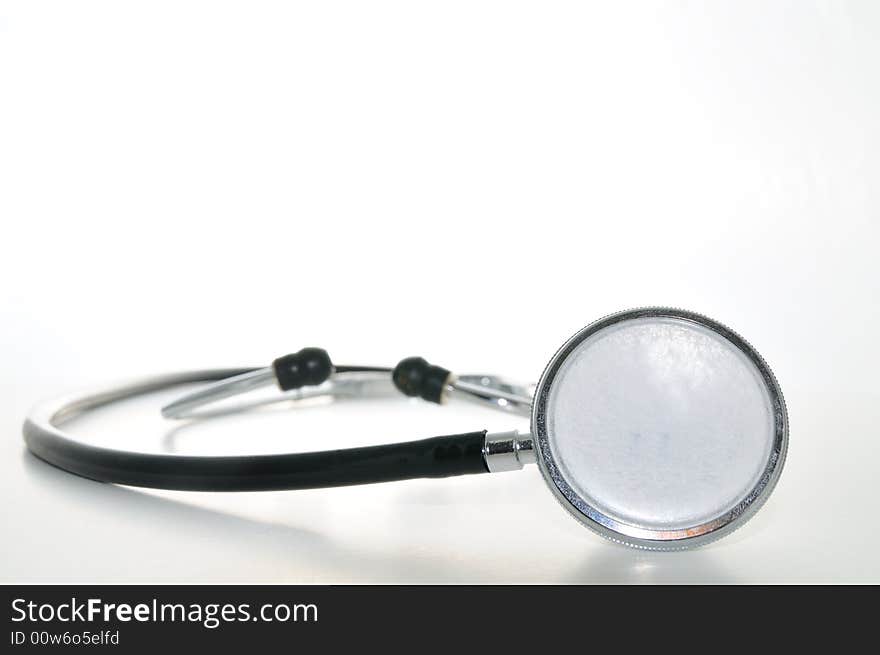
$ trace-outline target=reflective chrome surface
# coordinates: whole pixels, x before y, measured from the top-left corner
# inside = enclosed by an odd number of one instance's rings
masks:
[[[480,374],[452,377],[443,400],[455,398],[490,406],[491,408],[526,416],[530,415],[533,386],[518,384],[499,376]],[[253,370],[215,382],[175,400],[162,408],[162,415],[167,418],[178,419],[215,415],[216,411],[195,412],[205,406],[275,384],[276,379],[272,367],[266,367]],[[284,392],[272,398],[261,399],[258,404],[323,397],[390,397],[401,394],[393,385],[389,372],[337,372],[324,384]],[[225,414],[241,409],[250,409],[253,403],[243,403],[234,407],[218,410]]]
[[[768,366],[747,342],[720,323],[687,311],[662,308],[647,308],[624,312],[601,319],[578,332],[556,353],[541,378],[533,407],[532,426],[541,472],[555,496],[567,511],[583,524],[609,539],[635,547],[656,550],[680,550],[715,540],[744,524],[765,501],[780,475],[788,445],[788,420],[781,391]],[[602,475],[611,485],[615,480],[606,475],[611,464],[603,455],[600,462],[594,456],[580,463],[573,472],[554,446],[553,395],[560,373],[591,337],[626,322],[646,319],[659,321],[674,320],[706,330],[735,350],[753,370],[767,399],[769,431],[766,459],[754,478],[722,513],[687,525],[678,522],[665,529],[655,521],[626,519],[585,491]],[[624,409],[629,389],[613,373],[597,381],[594,395],[579,385],[580,392],[570,397],[567,411],[578,413],[584,440],[602,438],[603,423],[594,421],[595,403],[602,403],[603,388],[623,398]],[[644,479],[646,484],[666,493],[668,485],[676,485],[680,463],[691,478],[698,479],[706,463],[707,452],[685,453],[678,462],[667,460],[659,450],[654,458],[658,463],[656,469],[645,471],[644,466],[633,469],[654,479]],[[702,362],[692,356],[690,340],[686,340],[678,353],[666,350],[667,344],[659,343],[654,353],[658,366],[675,356],[683,374],[692,376],[693,391],[702,390]],[[645,448],[652,445],[636,438],[631,444],[611,444],[615,449],[630,448],[629,457],[637,459],[646,456]],[[715,470],[729,456],[723,443],[716,451],[707,453],[714,458],[709,469]],[[623,466],[618,484],[639,488],[640,478],[627,479],[628,468]],[[687,430],[699,432],[703,424],[688,425],[686,412],[682,417]],[[620,421],[627,421],[627,411],[621,408]],[[662,422],[662,402],[656,409]],[[631,397],[631,403],[642,402],[640,397]],[[734,441],[728,443],[737,449],[742,445]],[[675,442],[677,434],[665,434]],[[689,386],[684,384],[681,391],[686,394]]]
[[[451,383],[447,388],[447,397],[457,397],[466,400],[479,403],[486,403],[494,408],[530,417],[531,411],[531,406],[535,385],[526,385],[513,382],[499,376],[487,375],[463,375],[453,379]]]
[[[520,470],[527,463],[534,463],[536,459],[532,437],[530,433],[521,434],[516,430],[507,432],[487,434],[483,453],[488,470],[493,473]]]
[[[273,383],[276,377],[271,367],[257,369],[209,384],[197,391],[189,394],[163,407],[161,411],[164,418],[184,418],[191,414],[193,410],[206,404],[232,397]]]

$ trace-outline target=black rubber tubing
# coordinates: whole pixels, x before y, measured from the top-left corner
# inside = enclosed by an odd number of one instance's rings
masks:
[[[422,478],[437,478],[488,472],[482,455],[486,431],[433,437],[420,440],[357,448],[301,453],[241,456],[194,456],[142,453],[98,447],[68,438],[59,430],[47,431],[28,419],[23,426],[24,439],[33,454],[52,465],[85,478],[108,483],[163,489],[195,491],[261,491],[334,487]],[[245,371],[217,371],[217,377]],[[178,381],[191,381],[185,377]]]
[[[198,456],[156,455],[101,449],[70,440],[50,442],[28,439],[28,447],[40,459],[74,474],[97,481],[142,487],[194,491],[260,491],[320,488],[376,483],[418,478],[437,478],[488,472],[482,454],[486,431],[480,431],[377,446],[294,454],[206,457]],[[30,425],[26,423],[24,429],[27,440]]]

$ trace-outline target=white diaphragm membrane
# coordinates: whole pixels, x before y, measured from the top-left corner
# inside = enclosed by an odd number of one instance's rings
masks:
[[[711,531],[749,503],[766,482],[768,466],[778,454],[774,397],[753,356],[714,329],[681,316],[634,316],[592,331],[560,359],[547,386],[543,411],[547,469],[574,510],[603,528],[644,539],[684,539]]]

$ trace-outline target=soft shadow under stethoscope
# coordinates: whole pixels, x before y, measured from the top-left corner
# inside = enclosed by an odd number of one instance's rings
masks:
[[[98,508],[102,505],[124,505],[127,513],[135,513],[158,529],[163,525],[173,530],[182,524],[217,531],[226,543],[240,541],[242,551],[259,558],[262,549],[265,555],[296,561],[298,568],[331,569],[339,572],[336,578],[327,582],[344,583],[359,582],[400,583],[500,582],[479,567],[467,569],[460,560],[445,562],[442,557],[414,556],[411,552],[389,551],[382,553],[341,543],[316,532],[292,526],[241,517],[120,486],[97,482],[70,475],[44,462],[25,450],[22,454],[23,465],[28,475],[38,479],[40,484],[64,496],[83,502],[85,506]],[[224,577],[226,569],[216,572],[215,582],[238,579]],[[298,583],[297,579],[278,580],[273,571],[273,582]]]
[[[508,578],[480,569],[465,570],[460,560],[449,566],[441,559],[389,550],[385,555],[339,543],[317,532],[287,525],[245,518],[132,489],[70,476],[24,451],[22,461],[28,475],[38,479],[40,484],[69,498],[73,497],[92,507],[109,504],[124,504],[127,512],[135,513],[152,524],[195,525],[221,534],[226,542],[240,540],[244,549],[258,556],[262,548],[269,557],[274,552],[283,558],[296,558],[300,566],[311,561],[325,570],[329,565],[340,571],[338,582],[364,581],[426,583],[463,582],[484,582],[507,583],[528,582],[587,583],[734,582],[736,578],[718,566],[715,547],[684,553],[642,552],[621,548],[609,543],[590,553],[582,563],[560,577],[542,580],[521,577],[513,570]],[[365,571],[372,571],[369,580],[365,580]],[[218,572],[218,582],[224,573]]]
[[[615,545],[609,543],[586,559],[560,582],[579,582],[601,584],[669,584],[732,583],[739,581],[732,573],[719,567],[717,554],[711,546],[698,551],[666,552],[638,551],[624,551]]]
[[[607,543],[599,552],[595,552],[560,582],[585,582],[603,584],[736,584],[747,581],[723,565],[723,553],[737,543],[754,537],[755,533],[769,528],[774,522],[774,508],[765,508],[764,512],[757,515],[744,527],[721,541],[709,545],[701,549],[673,552],[635,551],[620,549],[615,544]]]

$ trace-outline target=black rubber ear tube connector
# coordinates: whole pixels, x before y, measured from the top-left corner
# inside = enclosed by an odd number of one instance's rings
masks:
[[[392,372],[392,379],[395,386],[405,395],[418,397],[431,402],[438,403],[442,401],[444,391],[451,372],[443,367],[432,365],[423,358],[419,357],[410,357],[400,361]]]
[[[275,360],[272,365],[280,389],[285,391],[323,383],[330,377],[334,370],[332,362],[327,352],[320,348],[309,347],[292,354],[288,354]]]

